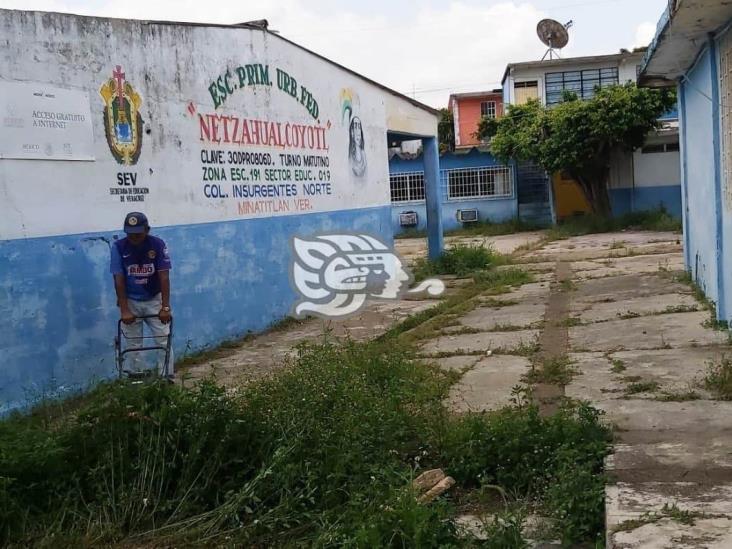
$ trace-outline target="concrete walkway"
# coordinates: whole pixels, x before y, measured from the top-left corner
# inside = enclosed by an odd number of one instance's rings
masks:
[[[437,338],[424,342],[422,352],[446,368],[464,371],[449,400],[455,412],[496,409],[508,403],[514,386],[523,383],[530,366],[529,356],[545,360],[566,355],[577,373],[566,386],[536,386],[535,393],[545,408],[561,396],[588,400],[606,412],[606,420],[615,426],[617,441],[607,464],[610,481],[606,491],[607,545],[616,548],[732,547],[732,402],[716,401],[699,386],[709,362],[718,361],[729,350],[727,333],[710,327],[710,311],[695,299],[689,286],[678,281],[683,264],[678,236],[670,233],[626,232],[572,238],[551,243],[522,256],[526,267],[542,273],[543,280],[499,297],[510,304],[502,307],[479,305],[456,321],[466,334],[448,326]],[[554,266],[554,278],[547,280],[546,269]]]
[[[370,301],[361,314],[339,320],[326,321],[318,319],[308,319],[301,322],[291,322],[217,350],[196,363],[178,368],[178,376],[192,382],[214,374],[219,382],[230,385],[246,382],[266,376],[283,366],[283,358],[293,354],[293,347],[303,341],[323,341],[324,337],[348,337],[356,341],[363,341],[377,337],[409,316],[435,306],[438,301],[425,295],[418,295],[399,301]],[[485,245],[507,254],[522,246],[540,241],[543,234],[538,232],[492,237],[471,237],[461,240],[457,237],[448,237],[447,246],[459,241],[472,245]],[[395,242],[396,252],[410,264],[417,257],[426,257],[427,241],[423,239],[400,239]],[[461,280],[445,280],[449,292],[462,285]]]
[[[457,314],[448,314],[418,343],[423,357],[462,375],[452,388],[448,403],[455,412],[492,410],[510,403],[513,388],[524,385],[534,362],[568,356],[576,375],[565,385],[535,385],[534,394],[548,414],[561,396],[588,400],[606,412],[606,420],[615,427],[616,444],[607,464],[610,480],[606,492],[607,547],[625,548],[700,547],[732,547],[732,402],[716,401],[698,385],[710,361],[717,361],[730,349],[727,334],[710,327],[710,313],[678,277],[683,268],[680,242],[677,233],[626,232],[570,238],[540,246],[537,232],[487,240],[506,253],[533,242],[535,249],[520,256],[522,267],[533,272],[536,280],[505,294],[476,296]],[[282,365],[282,360],[300,340],[322,340],[324,331],[340,336],[348,334],[357,341],[376,337],[403,318],[435,305],[435,300],[419,299],[396,302],[372,302],[363,314],[340,322],[304,321],[253,338],[206,362],[187,368],[186,375],[195,378],[215,372],[221,381],[233,383],[263,376]],[[404,256],[413,258],[424,254],[424,240],[397,240],[397,246]],[[447,285],[454,289],[469,282],[454,280]]]

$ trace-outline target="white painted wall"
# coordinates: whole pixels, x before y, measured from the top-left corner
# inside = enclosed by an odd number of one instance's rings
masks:
[[[657,153],[644,154],[639,151],[634,151],[634,165],[635,187],[646,187],[676,185],[680,185],[680,153],[676,151]]]
[[[620,60],[589,62],[574,62],[572,58],[563,59],[559,62],[555,61],[549,62],[545,65],[512,68],[507,78],[509,85],[509,93],[508,102],[513,104],[515,96],[514,83],[518,82],[538,80],[539,93],[542,103],[546,103],[545,92],[544,75],[548,73],[601,68],[617,67],[619,83],[636,82],[636,68],[641,62],[642,54],[637,54],[631,54]]]
[[[390,204],[386,129],[424,135],[437,135],[437,116],[268,32],[251,29],[170,24],[83,17],[64,14],[0,10],[0,26],[8,39],[0,50],[0,82],[20,82],[88,93],[94,141],[93,162],[0,159],[0,240],[115,230],[124,214],[132,209],[142,209],[160,225],[177,225],[384,206]],[[140,158],[134,165],[121,165],[113,157],[105,137],[104,114],[105,102],[100,92],[118,64],[141,99],[140,113],[144,122]],[[322,129],[328,149],[215,143],[203,139],[200,120],[208,115],[270,122],[285,129],[288,124]],[[291,183],[297,190],[297,197],[287,197],[281,209],[272,211],[269,197],[252,199],[234,198],[230,170],[242,166],[228,162],[228,153],[263,153],[271,155],[272,165],[242,165],[247,169],[260,168],[260,181],[237,182],[243,184]],[[257,63],[267,66],[272,85],[239,87],[217,108],[208,87],[229,70],[236,84],[236,67]],[[359,116],[363,126],[367,168],[363,176],[355,173],[349,160],[349,116]],[[316,155],[328,158],[328,168],[313,170],[304,181],[297,181],[296,167],[286,166],[279,154]],[[223,197],[206,196],[205,167],[223,167],[229,178],[218,183]],[[128,202],[114,191],[133,187],[118,185],[119,173],[135,180],[135,189],[148,189],[143,202]],[[297,79],[296,99],[278,88],[276,69],[280,69]],[[227,162],[215,165],[202,160],[202,151],[222,151]],[[309,113],[301,86],[305,86],[319,105],[317,117]],[[288,169],[277,181],[265,181],[263,169]],[[320,182],[322,194],[306,195],[303,185]],[[344,98],[350,98],[352,112],[344,112]],[[254,203],[263,203],[261,211],[249,210]]]

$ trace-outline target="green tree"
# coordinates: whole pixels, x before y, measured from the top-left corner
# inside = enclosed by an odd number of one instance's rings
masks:
[[[594,212],[606,216],[610,215],[610,204],[608,190],[611,156],[614,150],[632,151],[642,146],[648,133],[661,125],[657,119],[676,104],[674,91],[639,88],[633,83],[599,89],[593,98],[579,101],[575,94],[565,93],[563,103],[550,107],[544,107],[536,100],[520,105],[511,105],[506,115],[493,124],[481,124],[481,137],[492,137],[491,148],[494,155],[505,162],[513,158],[535,162],[550,173],[563,170],[578,182]]]
[[[455,149],[455,143],[454,120],[453,115],[451,110],[447,108],[443,108],[439,110],[438,135],[440,153],[452,151]]]

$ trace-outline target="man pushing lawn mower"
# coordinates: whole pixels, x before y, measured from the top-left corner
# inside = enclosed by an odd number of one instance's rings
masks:
[[[167,247],[163,240],[149,234],[150,228],[146,215],[139,212],[131,212],[125,217],[124,226],[125,238],[115,241],[111,247],[111,266],[121,319],[121,330],[130,350],[143,350],[143,320],[151,332],[159,351],[167,349],[164,359],[158,351],[157,368],[160,375],[173,380],[173,359],[169,341],[171,329],[170,286],[169,273],[171,265]],[[133,372],[139,372],[139,352],[132,352]]]

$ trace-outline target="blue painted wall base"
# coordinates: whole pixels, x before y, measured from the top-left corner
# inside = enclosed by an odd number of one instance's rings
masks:
[[[69,394],[115,374],[113,347],[118,312],[109,267],[109,246],[116,233],[74,235],[0,242],[0,414],[26,406],[43,397]],[[175,322],[174,345],[178,358],[193,350],[264,329],[288,314],[296,296],[289,283],[290,254],[289,240],[292,235],[306,236],[323,231],[365,231],[392,244],[391,207],[378,208],[173,227],[153,228],[153,233],[167,241],[172,257],[172,305]]]
[[[610,189],[610,198],[613,215],[619,216],[633,211],[638,212],[658,209],[663,206],[670,215],[681,220],[682,214],[681,189],[680,185],[625,188]]]

